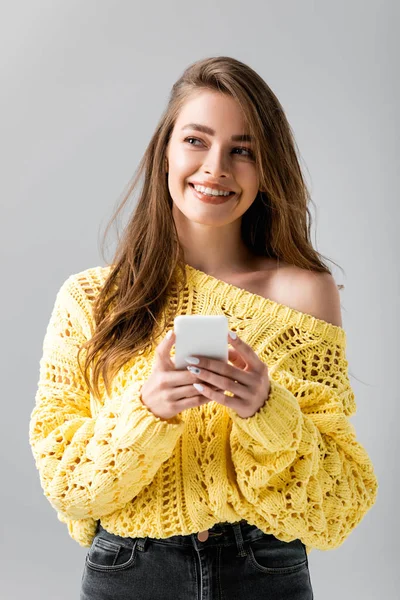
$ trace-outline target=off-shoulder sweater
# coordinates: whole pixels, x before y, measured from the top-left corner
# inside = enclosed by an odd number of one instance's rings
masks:
[[[44,338],[37,391],[29,425],[29,439],[44,495],[57,512],[58,519],[68,526],[69,535],[83,547],[90,547],[99,521],[107,531],[121,536],[166,538],[173,535],[186,535],[207,529],[219,522],[236,522],[242,519],[286,542],[299,538],[306,546],[307,555],[313,548],[327,550],[339,547],[376,501],[378,484],[372,463],[349,418],[356,413],[355,397],[349,381],[345,329],[223,281],[187,265],[188,280],[184,295],[170,294],[168,302],[178,305],[178,314],[224,314],[231,328],[267,363],[271,387],[267,402],[252,416],[242,419],[233,409],[215,401],[185,410],[167,421],[154,415],[140,399],[141,387],[150,374],[155,356],[154,348],[141,352],[123,366],[113,381],[111,394],[95,400],[88,390],[77,363],[77,350],[93,333],[92,304],[112,267],[97,266],[69,276],[59,288]]]

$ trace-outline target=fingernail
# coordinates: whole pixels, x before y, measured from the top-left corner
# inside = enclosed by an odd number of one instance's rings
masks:
[[[196,357],[188,356],[190,357],[186,357],[185,360],[187,362],[190,364],[199,364],[200,360]]]
[[[202,392],[204,388],[203,387],[201,384],[194,383],[193,385],[197,390],[201,392],[201,390]]]
[[[234,332],[230,330],[229,333],[229,337],[230,335],[231,339],[235,339],[237,338],[237,334]]]
[[[173,330],[170,330],[166,335],[166,339],[170,339],[173,333]]]

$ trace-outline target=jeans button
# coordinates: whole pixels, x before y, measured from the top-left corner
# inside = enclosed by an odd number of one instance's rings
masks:
[[[209,532],[210,531],[206,530],[198,533],[197,536],[199,541],[204,542],[208,539],[209,535]]]

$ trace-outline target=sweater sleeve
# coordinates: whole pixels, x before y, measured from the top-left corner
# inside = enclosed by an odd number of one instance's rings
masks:
[[[44,338],[38,386],[29,425],[29,439],[44,494],[62,519],[96,519],[120,509],[151,482],[162,463],[169,458],[184,428],[182,413],[167,421],[157,417],[140,400],[141,385],[134,380],[119,391],[115,390],[103,405],[96,416],[92,416],[89,391],[78,365],[77,350],[86,339],[82,325],[84,313],[71,293],[74,283],[73,275],[64,282],[58,293]]]
[[[283,530],[288,540],[300,538],[306,546],[326,550],[339,547],[376,501],[378,484],[372,463],[366,451],[357,439],[355,430],[348,418],[357,411],[354,396],[348,377],[344,341],[334,343],[321,339],[308,344],[304,350],[292,355],[269,373],[271,385],[269,396],[264,405],[250,418],[241,418],[233,409],[227,408],[233,421],[230,440],[231,452],[239,488],[247,500],[277,533]]]

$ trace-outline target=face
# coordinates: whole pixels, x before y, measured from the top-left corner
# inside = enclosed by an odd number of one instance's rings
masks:
[[[185,218],[194,223],[219,226],[230,223],[241,217],[254,201],[259,189],[259,182],[252,150],[254,146],[252,141],[232,140],[232,136],[248,134],[243,115],[234,98],[212,91],[204,91],[188,100],[181,110],[174,127],[166,153],[169,191],[173,201],[173,213],[180,221]],[[235,193],[227,198],[219,197],[225,201],[217,204],[208,202],[194,190],[191,182],[203,183],[206,188],[207,184],[214,184]],[[214,130],[214,133],[197,130],[192,124],[199,124]]]

